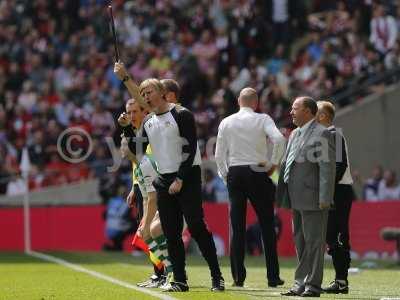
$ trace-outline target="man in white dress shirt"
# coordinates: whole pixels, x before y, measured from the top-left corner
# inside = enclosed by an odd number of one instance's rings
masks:
[[[243,286],[246,276],[246,270],[244,265],[245,245],[246,215],[247,199],[249,199],[256,212],[262,231],[262,236],[264,244],[268,284],[272,288],[284,283],[279,276],[279,266],[277,254],[276,237],[273,221],[274,217],[273,201],[274,197],[274,186],[268,174],[273,172],[283,155],[285,148],[285,139],[277,128],[274,122],[268,115],[254,112],[258,103],[257,92],[251,88],[244,88],[240,93],[238,100],[240,111],[222,120],[219,128],[216,149],[216,161],[219,174],[227,184],[230,201],[230,248],[231,270],[235,286]],[[272,156],[268,162],[267,139],[271,140],[274,145]]]

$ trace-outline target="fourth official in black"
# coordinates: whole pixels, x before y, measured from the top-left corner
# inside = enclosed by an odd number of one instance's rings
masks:
[[[326,239],[328,247],[328,254],[332,256],[333,265],[335,270],[335,280],[331,282],[329,286],[324,289],[325,293],[341,294],[347,294],[349,290],[348,283],[348,270],[351,262],[350,255],[349,226],[349,220],[352,203],[355,196],[352,186],[353,182],[350,171],[350,167],[346,140],[340,131],[332,124],[335,116],[335,107],[331,102],[325,101],[317,101],[318,111],[316,119],[320,124],[326,127],[334,135],[336,147],[336,172],[334,198],[334,208],[329,211],[327,233]]]
[[[224,119],[219,126],[215,156],[219,174],[227,184],[230,203],[230,251],[231,269],[234,286],[243,286],[246,276],[246,270],[244,265],[245,245],[246,215],[247,199],[249,199],[255,211],[262,230],[262,237],[264,248],[267,271],[268,286],[273,287],[284,284],[279,275],[279,266],[277,253],[276,236],[273,223],[274,217],[273,201],[274,197],[274,185],[268,174],[274,170],[279,163],[284,153],[285,147],[285,139],[276,126],[274,122],[268,115],[254,112],[258,104],[258,97],[256,91],[251,88],[244,88],[240,93],[238,100],[240,108],[238,112]],[[272,157],[268,162],[267,143],[268,138],[274,145]]]

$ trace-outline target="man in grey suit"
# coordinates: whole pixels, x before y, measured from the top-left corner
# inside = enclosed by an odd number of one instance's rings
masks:
[[[328,211],[332,204],[335,184],[335,145],[333,137],[327,129],[316,122],[315,117],[318,110],[316,101],[309,97],[297,97],[292,106],[291,115],[294,123],[297,127],[290,136],[285,156],[281,168],[277,191],[277,206],[293,209],[293,227],[298,263],[295,273],[295,283],[289,291],[281,294],[287,296],[320,297],[323,274],[324,254],[328,215]]]

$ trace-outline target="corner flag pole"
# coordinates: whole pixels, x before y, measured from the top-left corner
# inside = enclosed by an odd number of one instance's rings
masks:
[[[113,36],[114,48],[115,52],[115,56],[116,62],[118,62],[120,58],[118,44],[117,32],[116,32],[114,19],[113,14],[112,6],[110,5],[109,4],[108,9],[110,19],[111,29]]]
[[[31,237],[30,214],[30,202],[29,185],[29,181],[30,161],[28,151],[26,147],[23,149],[22,156],[20,166],[20,170],[21,170],[25,185],[25,189],[23,201],[23,207],[24,229],[24,250],[28,255],[31,251]]]

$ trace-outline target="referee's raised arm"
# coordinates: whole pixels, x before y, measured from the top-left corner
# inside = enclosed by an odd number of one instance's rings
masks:
[[[135,99],[140,105],[141,106],[148,111],[151,111],[151,107],[148,104],[143,98],[139,91],[139,88],[133,80],[131,76],[129,74],[124,65],[121,61],[119,61],[115,63],[114,68],[114,72],[118,78],[120,80],[121,80],[128,90],[129,93],[131,97]]]

